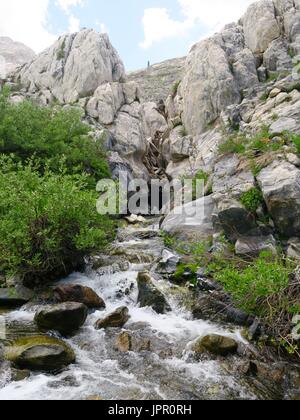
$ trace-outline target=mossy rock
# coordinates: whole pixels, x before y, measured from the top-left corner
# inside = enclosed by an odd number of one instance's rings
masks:
[[[74,352],[70,346],[63,341],[58,339],[46,336],[34,336],[32,337],[25,337],[17,339],[9,346],[5,348],[4,354],[4,358],[15,366],[20,369],[28,369],[32,371],[42,371],[51,372],[59,370],[75,362],[76,357]]]
[[[137,280],[139,292],[138,298],[138,302],[141,307],[150,307],[159,314],[162,314],[171,311],[171,308],[164,295],[153,283],[151,276],[149,272],[145,271],[138,274],[138,278]]]
[[[100,330],[100,329],[113,328],[121,328],[127,323],[130,318],[129,311],[127,307],[120,307],[110,314],[104,318],[99,320],[95,323],[95,329]]]
[[[220,356],[227,356],[231,354],[235,354],[238,349],[238,343],[232,338],[219,335],[215,334],[211,334],[204,337],[200,339],[195,343],[193,347],[193,351],[198,354],[208,352],[215,355]]]

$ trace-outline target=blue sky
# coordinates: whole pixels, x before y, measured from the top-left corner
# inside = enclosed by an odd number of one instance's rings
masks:
[[[243,14],[247,7],[254,0],[104,0],[0,0],[0,36],[11,36],[14,40],[23,42],[38,52],[50,45],[60,35],[67,32],[74,32],[84,27],[93,28],[101,32],[106,31],[109,35],[112,43],[116,47],[128,70],[138,69],[146,66],[148,61],[154,63],[170,58],[186,55],[192,44],[218,30],[225,24],[236,20]]]

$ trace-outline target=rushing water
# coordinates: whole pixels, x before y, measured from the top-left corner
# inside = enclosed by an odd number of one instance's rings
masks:
[[[67,341],[75,350],[77,357],[76,363],[58,375],[34,374],[29,378],[20,382],[10,382],[5,368],[0,373],[0,399],[61,400],[87,399],[93,396],[98,396],[104,399],[129,399],[136,400],[159,399],[253,399],[258,398],[247,383],[229,372],[220,361],[210,359],[198,361],[191,357],[191,345],[196,339],[209,333],[219,333],[231,336],[242,342],[239,330],[231,331],[219,325],[192,319],[191,314],[180,306],[172,291],[175,287],[156,277],[155,284],[163,290],[172,306],[172,312],[165,315],[159,315],[148,308],[139,308],[137,301],[137,293],[136,280],[138,271],[146,267],[150,268],[149,262],[152,255],[153,265],[163,252],[163,241],[156,235],[159,226],[150,226],[144,229],[128,228],[120,234],[120,240],[116,245],[119,255],[122,248],[131,261],[136,256],[138,261],[146,260],[148,264],[130,264],[127,271],[121,271],[114,265],[84,274],[75,273],[62,282],[90,286],[104,299],[107,305],[106,310],[90,314],[86,323],[76,335]],[[147,337],[156,344],[157,352],[123,353],[116,350],[114,344],[119,331],[112,330],[98,331],[94,329],[94,323],[108,313],[120,306],[128,306],[131,318],[125,328]],[[29,306],[7,314],[7,321],[30,325],[37,307]],[[145,236],[149,239],[139,239]]]

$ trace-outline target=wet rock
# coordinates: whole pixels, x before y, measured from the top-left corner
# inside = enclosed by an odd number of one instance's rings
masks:
[[[63,335],[69,335],[73,333],[79,329],[85,322],[88,314],[88,309],[84,304],[78,303],[69,302],[55,305],[48,305],[38,310],[36,314],[34,320],[40,330],[44,331],[48,331],[52,330],[57,331]]]
[[[298,237],[300,234],[300,170],[288,162],[284,161],[274,161],[272,164],[263,169],[257,178],[270,214],[279,232],[286,237]]]
[[[104,318],[97,321],[95,325],[95,329],[100,330],[100,329],[113,328],[121,328],[127,323],[130,318],[129,313],[129,311],[127,307],[120,307],[110,314]]]
[[[158,272],[165,274],[171,274],[175,273],[178,264],[180,260],[179,256],[173,253],[166,249],[165,249],[162,254],[162,258],[159,264],[158,268]]]
[[[151,347],[151,343],[150,339],[139,337],[133,334],[129,334],[128,332],[122,332],[117,338],[116,343],[116,347],[118,351],[123,352],[130,352],[130,351],[138,353],[144,351],[150,351]]]
[[[126,221],[130,224],[134,224],[145,223],[146,221],[146,219],[144,217],[132,214],[132,215],[125,218]]]
[[[238,239],[235,246],[235,251],[238,256],[247,257],[255,257],[259,256],[262,251],[268,251],[277,256],[276,239],[271,235],[265,237],[243,237]]]
[[[222,292],[214,292],[202,295],[192,307],[192,312],[194,319],[199,319],[204,320],[224,322],[233,323],[234,325],[245,326],[249,327],[253,322],[253,317],[249,315],[243,311],[234,307],[231,302],[229,298]]]
[[[5,359],[11,362],[20,369],[28,369],[34,371],[41,371],[52,372],[63,368],[75,362],[75,354],[71,347],[61,340],[44,336],[37,336],[33,337],[21,338],[14,341],[10,346],[5,349]]]
[[[74,302],[81,303],[92,309],[105,309],[106,305],[102,298],[97,295],[91,288],[78,285],[62,285],[64,286],[59,286],[54,289],[54,296],[57,302],[61,303],[70,302]]]
[[[198,340],[194,345],[192,349],[195,353],[200,354],[204,352],[208,352],[220,356],[227,356],[231,354],[235,354],[238,349],[238,345],[236,341],[231,338],[213,334],[204,337]]]
[[[32,294],[28,295],[18,291],[16,288],[5,288],[1,289],[0,287],[0,307],[15,307],[22,306],[27,303],[28,303],[32,296]]]
[[[148,272],[139,272],[137,281],[139,292],[138,298],[138,302],[141,307],[151,307],[156,313],[162,314],[171,311],[171,308],[165,297],[162,292],[158,290],[158,289],[153,283],[151,276]]]
[[[12,369],[11,374],[11,380],[14,382],[20,382],[24,380],[29,378],[30,376],[30,371],[28,370],[24,370]]]

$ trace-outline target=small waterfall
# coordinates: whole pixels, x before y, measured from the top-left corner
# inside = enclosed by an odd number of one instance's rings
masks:
[[[111,400],[124,399],[135,400],[168,399],[173,400],[214,399],[254,399],[258,398],[249,385],[242,382],[225,368],[224,363],[208,358],[196,362],[191,355],[191,345],[196,339],[209,333],[219,333],[233,337],[237,340],[242,340],[239,330],[229,330],[220,325],[204,321],[193,320],[191,314],[181,306],[174,292],[174,287],[155,273],[155,268],[164,248],[163,240],[159,236],[159,227],[157,223],[141,229],[130,227],[119,231],[119,239],[112,248],[113,264],[94,269],[88,268],[85,274],[75,273],[60,282],[88,286],[95,290],[105,301],[107,306],[105,311],[97,311],[90,314],[86,323],[76,335],[67,341],[76,350],[77,362],[61,373],[54,376],[33,372],[29,378],[20,382],[10,382],[6,372],[0,372],[0,399],[17,400],[50,400],[54,399],[65,400],[87,399],[93,396]],[[147,351],[122,353],[116,349],[115,344],[120,330],[97,331],[93,326],[96,321],[120,306],[128,306],[131,318],[124,329],[144,340],[150,341],[154,351]],[[152,269],[155,285],[164,292],[172,308],[170,313],[160,315],[148,308],[140,308],[137,303],[137,273],[145,268]],[[32,322],[36,307],[29,306],[7,314],[7,321],[11,323],[24,323],[28,325]],[[133,263],[128,261],[134,253],[138,259]],[[110,261],[110,256],[106,255],[99,259]]]

